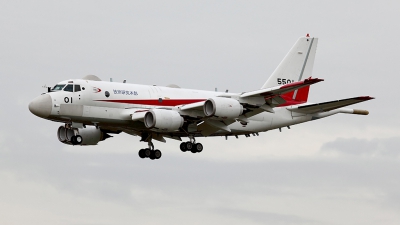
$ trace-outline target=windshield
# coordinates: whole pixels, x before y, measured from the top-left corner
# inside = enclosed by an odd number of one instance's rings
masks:
[[[59,91],[63,89],[66,84],[58,84],[54,86],[51,90],[54,91]]]
[[[72,84],[68,84],[64,89],[64,91],[69,92],[73,92],[73,85]]]

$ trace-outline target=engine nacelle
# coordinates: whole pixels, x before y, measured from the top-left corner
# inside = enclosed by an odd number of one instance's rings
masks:
[[[174,131],[179,129],[183,125],[184,121],[184,120],[181,116],[177,111],[161,109],[151,109],[150,111],[145,114],[144,121],[145,126],[150,129],[152,128],[156,128],[167,131]]]
[[[76,132],[72,129],[65,128],[64,126],[60,126],[57,132],[57,136],[60,142],[71,145],[97,145],[98,143],[99,142],[104,140],[110,136],[104,132],[103,132],[95,127],[91,126],[89,126],[85,128],[78,128],[77,130],[77,134],[74,133]]]
[[[229,98],[218,97],[214,97],[209,99],[205,102],[205,103],[203,107],[204,113],[207,116],[215,116],[230,119],[234,119],[240,116],[243,112],[243,107],[237,100]]]

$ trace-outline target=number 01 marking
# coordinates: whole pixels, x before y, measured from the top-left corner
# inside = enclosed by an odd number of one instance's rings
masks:
[[[71,102],[72,105],[73,99],[72,101],[72,96],[71,98],[65,97],[64,100],[65,103],[67,103]]]

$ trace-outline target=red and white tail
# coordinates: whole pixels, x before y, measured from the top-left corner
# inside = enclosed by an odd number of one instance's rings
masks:
[[[303,80],[312,76],[312,71],[315,58],[316,51],[318,40],[318,38],[310,37],[308,35],[305,37],[300,37],[272,74],[262,87],[262,89],[267,88],[279,86]],[[307,102],[308,98],[309,90],[309,86],[281,95],[289,104],[298,104],[302,103]]]
[[[310,86],[306,86],[306,87],[301,88],[291,92],[286,93],[280,96],[284,99],[285,101],[286,99],[286,105],[293,105],[305,103],[308,101],[308,97]]]

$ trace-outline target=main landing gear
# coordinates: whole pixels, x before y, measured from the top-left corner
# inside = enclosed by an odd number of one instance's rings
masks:
[[[191,140],[187,142],[183,142],[180,144],[180,148],[182,152],[191,151],[193,153],[198,153],[202,151],[203,149],[203,145],[200,143],[196,143],[194,137],[189,137],[190,139]]]
[[[149,148],[141,149],[138,153],[140,158],[150,158],[152,160],[161,158],[162,154],[160,150],[156,149],[157,150],[154,150],[154,146],[152,142],[148,142]]]
[[[162,154],[160,150],[156,149],[155,151],[153,143],[150,141],[148,141],[148,146],[150,147],[143,149],[139,150],[138,154],[140,158],[149,158],[152,160],[158,159],[161,158]],[[193,153],[197,153],[202,152],[203,148],[203,145],[200,143],[196,143],[194,137],[189,137],[190,139],[190,141],[181,143],[180,146],[181,151],[184,152],[189,151]]]

